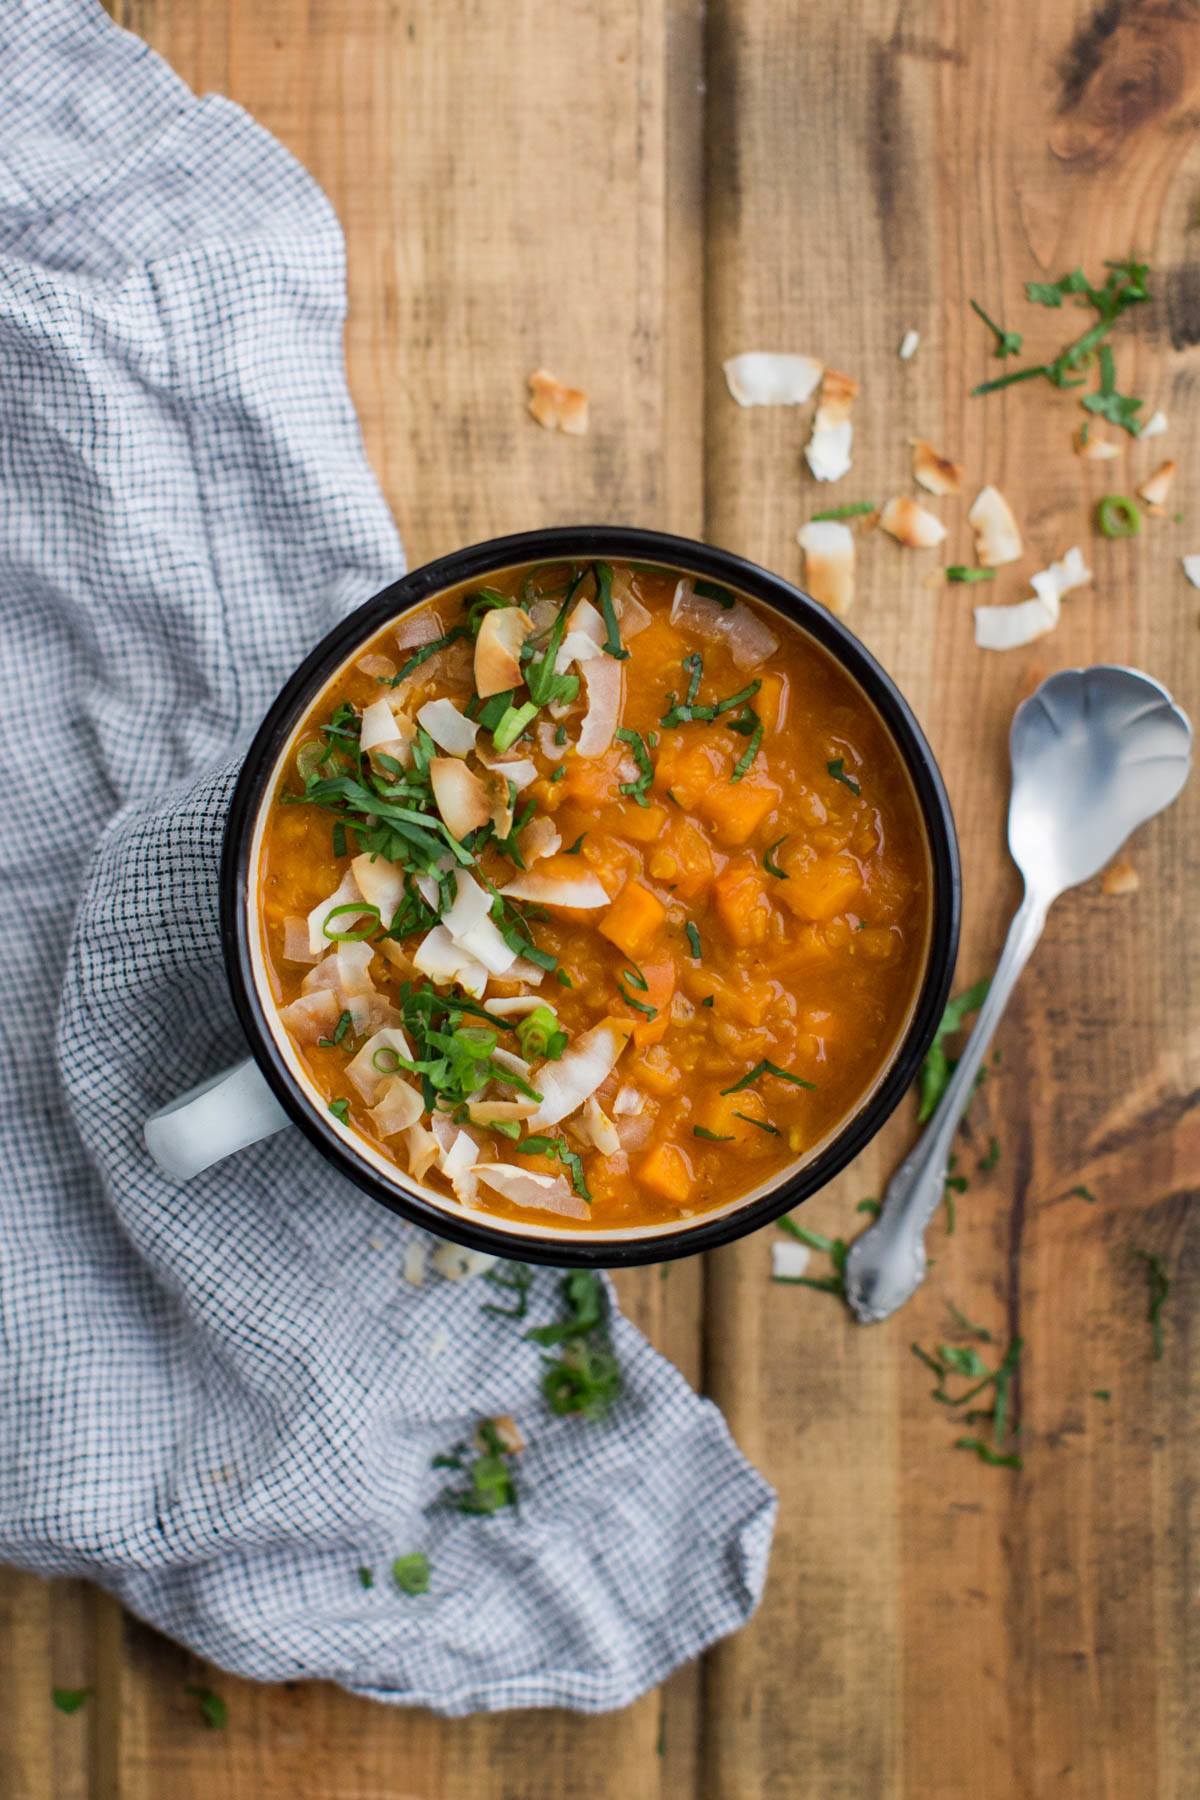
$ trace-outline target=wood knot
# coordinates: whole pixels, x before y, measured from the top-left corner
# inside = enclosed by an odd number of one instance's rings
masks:
[[[1166,121],[1190,96],[1200,77],[1200,9],[1195,0],[1105,0],[1074,38],[1059,67],[1059,119],[1049,135],[1049,149],[1058,159],[1086,168],[1107,163],[1129,137],[1156,121]]]

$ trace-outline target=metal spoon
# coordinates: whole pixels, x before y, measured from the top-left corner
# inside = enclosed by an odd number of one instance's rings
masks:
[[[1164,687],[1144,674],[1120,667],[1100,666],[1051,675],[1015,712],[1010,739],[1013,782],[1008,824],[1009,849],[1026,882],[1023,902],[1014,917],[989,992],[946,1091],[923,1136],[890,1181],[879,1220],[853,1243],[845,1268],[845,1296],[861,1323],[883,1320],[911,1297],[926,1273],[924,1233],[943,1196],[951,1146],[989,1042],[1022,969],[1040,938],[1050,904],[1065,891],[1090,879],[1110,861],[1134,829],[1170,804],[1179,795],[1188,775],[1192,734],[1190,723]]]

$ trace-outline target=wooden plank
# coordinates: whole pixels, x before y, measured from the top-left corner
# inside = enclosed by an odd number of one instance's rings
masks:
[[[862,1332],[818,1294],[764,1295],[765,1247],[753,1241],[716,1259],[707,1325],[711,1385],[740,1440],[781,1486],[782,1524],[761,1618],[710,1659],[704,1745],[711,1794],[855,1796],[1184,1795],[1194,1763],[1196,1648],[1187,1545],[1194,1526],[1196,1345],[1185,1324],[1196,1290],[1194,1175],[1197,997],[1179,977],[1183,902],[1196,878],[1196,790],[1134,843],[1144,891],[1124,902],[1090,891],[1062,902],[1001,1035],[1004,1062],[973,1107],[972,1183],[954,1237],[935,1229],[931,1280],[903,1317]],[[980,481],[1001,484],[1025,522],[1029,553],[996,594],[1015,598],[1025,573],[1079,542],[1095,561],[1096,589],[1069,602],[1061,631],[1028,655],[985,658],[970,641],[970,592],[925,585],[931,557],[864,540],[856,627],[903,683],[939,749],[961,827],[966,885],[963,982],[992,967],[1019,884],[1002,851],[1008,717],[1027,686],[1056,666],[1127,659],[1165,677],[1194,704],[1198,686],[1196,612],[1177,571],[1185,533],[1164,520],[1133,545],[1097,541],[1088,521],[1096,491],[1131,488],[1157,463],[1160,444],[1128,447],[1098,487],[1068,450],[1077,402],[1035,383],[987,401],[967,399],[968,387],[995,370],[970,295],[1025,329],[1035,356],[1060,346],[1074,321],[1022,305],[1022,281],[1140,249],[1153,252],[1159,295],[1117,353],[1121,384],[1172,414],[1168,452],[1193,467],[1183,348],[1197,337],[1180,164],[1196,162],[1185,121],[1195,100],[1197,22],[1177,9],[1013,5],[997,30],[961,8],[732,0],[710,9],[707,527],[711,536],[792,573],[794,528],[819,502],[796,465],[805,425],[790,414],[739,414],[724,394],[719,359],[753,346],[809,350],[862,378],[855,470],[836,490],[837,502],[910,490],[905,437],[928,434]],[[946,1301],[1027,1344],[1018,1400],[1027,1468],[1019,1478],[952,1451],[954,1431],[906,1346],[947,1335]],[[805,1216],[817,1229],[853,1231],[856,1199],[875,1191],[911,1133],[911,1113]],[[1139,1247],[1172,1265],[1175,1327],[1164,1362],[1150,1360]],[[973,561],[961,505],[939,506],[953,524],[945,561]],[[973,1167],[994,1130],[1003,1160],[987,1178]],[[909,325],[923,334],[914,364],[894,354]],[[1096,1187],[1096,1206],[1063,1197],[1080,1180]]]
[[[651,523],[697,532],[701,505],[701,390],[695,379],[701,330],[700,3],[683,0],[668,17],[663,0],[623,0],[599,13],[591,6],[381,4],[379,0],[269,0],[215,10],[198,0],[117,0],[115,15],[147,38],[195,86],[229,93],[283,140],[323,183],[346,229],[349,272],[348,371],[369,454],[399,521],[411,565],[464,543],[532,525],[594,519]],[[208,1800],[217,1788],[231,1800],[316,1793],[326,1800],[519,1793],[531,1800],[694,1791],[697,1671],[686,1671],[620,1718],[522,1715],[450,1723],[359,1702],[331,1688],[263,1689],[207,1670],[154,1634],[123,1624],[121,1715],[107,1712],[118,1800]],[[626,1310],[694,1380],[699,1376],[699,1265],[621,1278]],[[543,433],[524,415],[525,375],[541,363],[590,389],[593,429],[584,441]],[[209,1681],[229,1702],[229,1730],[206,1731],[184,1686]]]

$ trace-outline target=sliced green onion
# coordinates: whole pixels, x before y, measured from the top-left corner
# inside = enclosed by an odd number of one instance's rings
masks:
[[[954,565],[944,568],[947,581],[953,583],[973,583],[994,578],[995,570],[988,568],[977,568],[959,565]]]
[[[372,936],[381,924],[379,908],[364,902],[349,902],[330,909],[323,920],[322,929],[324,936],[334,942],[349,942],[362,941]],[[338,916],[349,914],[359,915],[368,914],[368,923],[358,928],[341,932],[330,929],[330,921]]]
[[[342,1124],[349,1124],[349,1101],[343,1097],[332,1099],[328,1104],[328,1109]]]
[[[1097,526],[1105,537],[1112,539],[1126,538],[1141,533],[1142,517],[1139,508],[1131,498],[1120,495],[1109,495],[1099,501],[1097,509]]]
[[[877,510],[877,504],[864,502],[848,504],[824,510],[813,515],[810,522],[823,522],[867,515]]]
[[[511,747],[527,726],[536,716],[539,709],[534,702],[530,701],[517,708],[509,706],[492,733],[495,748],[499,753]]]

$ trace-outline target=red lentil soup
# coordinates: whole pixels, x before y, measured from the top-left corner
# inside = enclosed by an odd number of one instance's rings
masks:
[[[869,702],[830,656],[795,625],[724,588],[656,568],[602,562],[524,568],[439,596],[380,631],[326,686],[291,742],[262,830],[258,889],[267,981],[298,1058],[334,1117],[412,1180],[479,1215],[560,1229],[660,1228],[760,1190],[827,1140],[881,1078],[907,1022],[927,957],[930,908],[929,854],[915,796],[895,744]]]

